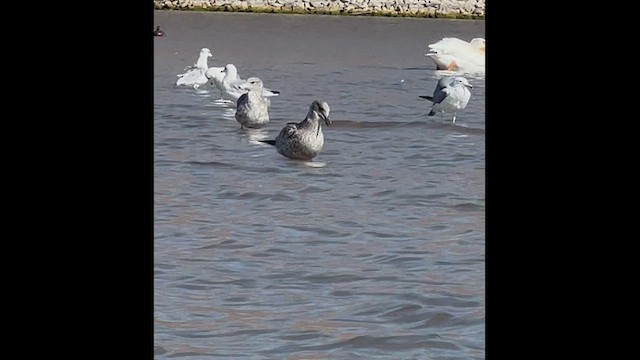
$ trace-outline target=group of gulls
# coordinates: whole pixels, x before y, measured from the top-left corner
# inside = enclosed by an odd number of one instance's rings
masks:
[[[257,77],[251,77],[245,80],[239,78],[236,65],[228,64],[223,67],[208,67],[208,59],[213,56],[209,48],[201,48],[197,62],[192,66],[188,66],[182,74],[178,74],[177,86],[187,86],[196,89],[208,83],[215,85],[220,91],[221,99],[232,102],[236,104],[235,118],[241,126],[241,129],[257,129],[266,125],[269,121],[269,108],[271,104],[270,98],[279,95],[279,91],[265,88],[261,79]],[[313,160],[324,146],[324,138],[321,127],[321,120],[328,126],[332,123],[329,118],[330,108],[327,102],[322,102],[314,100],[310,106],[307,115],[304,120],[298,123],[294,122],[287,123],[274,140],[260,140],[260,141],[274,146],[279,153],[291,159],[304,160]]]
[[[186,68],[182,74],[178,74],[177,86],[185,86],[197,89],[206,84],[213,84],[219,89],[222,99],[236,104],[235,118],[243,129],[256,129],[265,126],[269,121],[270,98],[278,96],[279,92],[265,87],[262,80],[256,76],[244,80],[239,77],[236,66],[231,64],[221,67],[208,67],[208,59],[214,57],[209,48],[202,48],[195,64]],[[310,161],[323,149],[324,141],[321,123],[332,125],[329,118],[330,108],[327,102],[314,100],[309,107],[306,117],[300,123],[290,122],[285,125],[274,140],[259,140],[264,143],[273,145],[279,153],[289,158]],[[454,38],[445,38],[436,43],[429,45],[433,52],[425,55],[433,59],[438,69],[461,72],[478,72],[484,69],[484,39],[475,38],[470,43]],[[455,123],[457,112],[465,108],[470,100],[472,86],[465,77],[458,75],[440,77],[432,95],[421,95],[420,97],[433,102],[429,116],[433,116],[438,112],[452,114],[452,122]],[[481,48],[482,60],[475,51]]]

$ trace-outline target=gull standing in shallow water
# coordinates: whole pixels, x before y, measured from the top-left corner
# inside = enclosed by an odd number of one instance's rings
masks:
[[[185,73],[177,75],[179,78],[176,83],[177,86],[188,86],[192,87],[197,90],[200,86],[206,84],[209,80],[205,75],[205,73],[208,69],[208,58],[213,56],[211,52],[208,48],[202,48],[200,51],[199,58],[194,66],[189,66],[185,68]]]
[[[420,95],[419,97],[427,99],[433,102],[432,108],[428,116],[433,116],[436,112],[449,113],[453,113],[452,122],[455,123],[456,117],[456,113],[460,110],[464,109],[467,105],[471,95],[470,90],[472,87],[466,78],[459,76],[457,77],[444,77],[439,80],[434,91],[433,96],[424,96]]]
[[[211,67],[206,70],[204,74],[206,78],[212,82],[219,90],[221,94],[221,100],[222,98],[222,93],[224,89],[223,84],[223,80],[225,76],[225,67]]]
[[[324,139],[319,120],[323,120],[328,127],[331,123],[329,116],[330,109],[328,103],[314,100],[310,107],[305,119],[301,123],[290,122],[281,130],[275,140],[259,140],[262,142],[275,146],[278,152],[283,155],[292,159],[305,160],[311,160],[318,154],[323,147],[324,143]]]
[[[237,107],[235,115],[236,120],[241,124],[241,128],[259,128],[268,123],[269,119],[268,109],[270,105],[270,99],[262,95],[263,84],[260,78],[255,77],[251,77],[243,83],[239,85],[239,89],[248,91],[242,95],[241,95],[237,101]]]
[[[245,94],[247,90],[240,89],[239,86],[245,82],[238,75],[236,66],[232,64],[227,64],[222,72],[225,74],[222,80],[222,87],[220,88],[221,92],[222,99],[231,101],[235,103],[237,102],[241,95]],[[263,87],[262,94],[266,97],[271,97],[279,95],[279,91],[271,90]]]

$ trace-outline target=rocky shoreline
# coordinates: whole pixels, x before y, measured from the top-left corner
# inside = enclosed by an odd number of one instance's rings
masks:
[[[303,14],[351,15],[394,16],[440,18],[473,19],[485,19],[485,0],[172,0],[154,0],[155,9],[162,10],[218,11]]]

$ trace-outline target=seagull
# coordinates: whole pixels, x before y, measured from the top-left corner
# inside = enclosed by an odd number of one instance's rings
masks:
[[[320,120],[323,120],[328,127],[331,123],[329,116],[330,108],[327,102],[321,102],[314,100],[310,106],[307,114],[304,120],[298,123],[292,122],[287,123],[279,133],[275,140],[258,140],[274,146],[279,153],[291,159],[306,160],[311,160],[318,154],[323,147],[324,143],[324,139],[321,127]]]
[[[225,76],[225,72],[224,71],[225,67],[210,67],[204,72],[205,77],[219,89],[221,93],[221,100],[222,98],[222,93],[224,88],[223,85],[223,80]]]
[[[242,95],[241,95],[237,101],[237,107],[235,115],[236,120],[241,124],[241,128],[259,128],[268,123],[269,119],[268,109],[270,105],[270,99],[262,95],[263,86],[262,79],[255,77],[250,77],[242,84],[238,88],[248,92]]]
[[[236,103],[240,96],[247,92],[247,90],[240,89],[240,85],[244,83],[245,81],[241,79],[238,75],[236,66],[232,64],[227,64],[223,71],[225,75],[222,81],[221,95],[223,99],[232,101],[232,102]],[[279,91],[271,90],[263,87],[262,94],[266,97],[271,97],[279,95]]]
[[[460,76],[454,77],[445,76],[441,78],[438,82],[434,91],[433,96],[426,96],[420,95],[419,97],[427,99],[433,102],[432,108],[428,116],[433,116],[436,112],[453,113],[452,122],[455,123],[457,111],[464,109],[466,107],[471,95],[470,90],[472,87],[466,78]]]
[[[206,84],[209,80],[205,75],[205,73],[208,69],[208,58],[213,56],[211,52],[208,48],[202,48],[200,51],[199,58],[194,66],[189,66],[185,68],[185,73],[177,75],[179,78],[176,83],[177,86],[189,86],[198,89],[202,85]]]
[[[154,36],[164,36],[165,34],[165,32],[159,28],[161,27],[159,26],[157,26],[155,31],[154,32]]]
[[[435,43],[428,45],[430,52],[424,55],[430,58],[435,63],[438,70],[444,70],[459,71],[463,73],[485,73],[485,45],[486,43],[484,38],[474,38],[469,42],[453,37],[448,37],[442,39]]]

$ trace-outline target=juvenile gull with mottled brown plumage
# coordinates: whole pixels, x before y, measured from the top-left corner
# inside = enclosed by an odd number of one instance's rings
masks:
[[[328,127],[331,123],[329,116],[330,108],[328,103],[314,100],[304,120],[298,123],[290,122],[281,130],[275,140],[259,140],[262,142],[270,144],[276,147],[277,151],[281,154],[292,159],[305,160],[311,160],[318,154],[323,147],[324,143],[324,139],[321,127],[320,120],[323,120]]]

